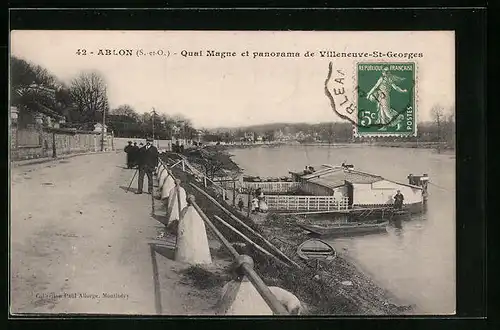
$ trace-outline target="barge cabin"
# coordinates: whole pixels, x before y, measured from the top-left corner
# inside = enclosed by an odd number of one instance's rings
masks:
[[[428,178],[426,174],[420,176],[408,175],[409,184],[401,183],[386,179],[380,176],[357,170],[351,165],[346,165],[342,164],[341,166],[323,165],[315,169],[309,166],[304,170],[296,172],[290,172],[294,182],[299,183],[300,190],[305,193],[317,196],[332,196],[336,199],[347,199],[349,204],[348,208],[352,210],[358,209],[375,208],[379,207],[386,208],[394,203],[394,197],[398,190],[404,195],[404,209],[412,213],[417,213],[422,212],[427,196],[427,186]]]

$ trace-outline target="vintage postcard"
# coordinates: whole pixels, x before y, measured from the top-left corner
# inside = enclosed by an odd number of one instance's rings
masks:
[[[455,161],[455,36],[453,31],[355,31],[333,32],[279,31],[115,31],[15,30],[10,33],[10,142],[11,175],[10,198],[10,310],[12,314],[249,315],[454,315],[456,310]]]

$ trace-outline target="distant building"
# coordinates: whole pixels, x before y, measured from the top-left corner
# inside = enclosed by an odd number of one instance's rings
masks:
[[[275,140],[279,141],[283,141],[284,139],[284,135],[281,129],[278,130],[274,132]]]
[[[94,129],[93,131],[95,132],[102,133],[102,129],[103,127],[102,123],[97,123],[95,124],[94,125]],[[104,133],[107,133],[108,126],[106,125],[104,125]]]
[[[59,127],[59,123],[64,123],[66,118],[52,108],[47,106],[46,104],[56,104],[55,97],[55,90],[33,83],[32,85],[16,88],[14,97],[19,98],[24,98],[26,99],[16,106],[11,108],[11,118],[16,125],[20,128],[49,127]]]
[[[245,132],[244,135],[245,140],[249,142],[254,142],[255,140],[255,134],[252,132]]]
[[[23,108],[20,110],[16,107],[11,107],[11,117],[18,123],[20,128],[33,128],[37,126],[44,127],[51,127],[58,128],[60,123],[65,123],[65,117],[52,110],[41,105],[38,105],[38,107]]]
[[[200,143],[202,139],[203,135],[204,137],[204,132],[201,130],[197,130],[196,135],[197,142]]]

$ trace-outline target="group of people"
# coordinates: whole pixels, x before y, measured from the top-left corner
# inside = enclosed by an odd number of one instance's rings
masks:
[[[142,194],[143,190],[144,176],[146,175],[148,179],[148,193],[153,194],[153,172],[158,164],[159,151],[153,144],[153,139],[147,137],[145,146],[141,142],[138,147],[136,142],[128,141],[128,145],[124,149],[127,155],[127,168],[131,169],[137,167],[139,172],[138,183],[138,188],[136,194]]]
[[[182,153],[180,154],[184,153],[184,145],[180,145],[178,140],[176,143],[177,144],[172,145],[172,151],[176,153]]]
[[[251,202],[251,209],[252,213],[260,212],[264,212],[267,211],[267,205],[265,202],[264,195],[261,189],[262,188],[257,188],[254,194],[254,197]]]
[[[310,174],[314,173],[315,170],[314,167],[310,166],[305,166],[305,168],[303,172],[305,174]]]
[[[268,209],[267,205],[265,202],[265,198],[261,188],[257,188],[253,194],[253,198],[250,202],[250,209],[252,213],[262,212],[266,212]],[[242,198],[239,198],[238,204],[237,204],[240,211],[241,212],[243,211],[244,205]]]
[[[139,149],[144,146],[142,142],[141,142],[138,147],[137,142],[128,141],[128,145],[124,148],[124,151],[127,155],[127,168],[130,169],[138,167],[138,161],[137,163]]]

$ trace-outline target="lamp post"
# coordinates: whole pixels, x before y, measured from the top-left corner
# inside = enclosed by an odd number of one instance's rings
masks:
[[[152,133],[153,145],[155,145],[155,118],[156,112],[154,107],[153,106],[151,113],[152,111]]]

